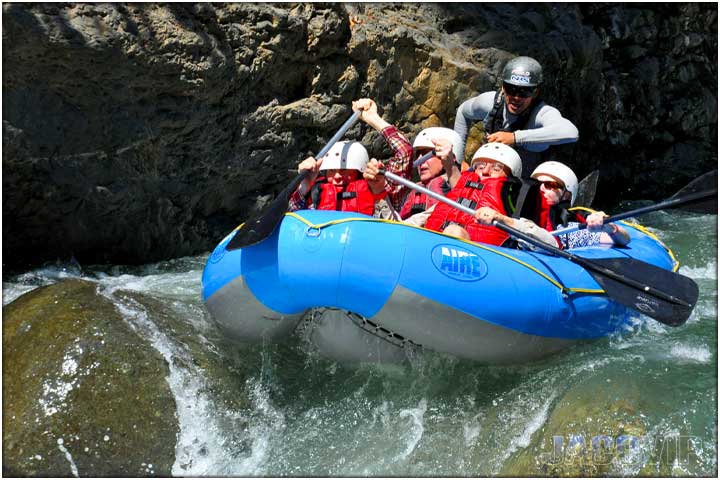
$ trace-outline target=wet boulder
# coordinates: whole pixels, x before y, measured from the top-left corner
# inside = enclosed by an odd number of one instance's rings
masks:
[[[647,431],[646,418],[642,413],[645,402],[641,394],[642,390],[637,382],[620,381],[608,375],[596,375],[578,383],[563,394],[556,402],[547,420],[533,436],[530,444],[507,462],[500,476],[596,477],[601,476],[622,476],[635,475],[647,462],[640,450]]]
[[[111,301],[99,294],[95,283],[78,280],[66,280],[57,284],[36,289],[22,296],[3,308],[3,476],[169,476],[175,459],[175,446],[179,429],[175,401],[167,382],[168,366],[164,358],[126,322]]]

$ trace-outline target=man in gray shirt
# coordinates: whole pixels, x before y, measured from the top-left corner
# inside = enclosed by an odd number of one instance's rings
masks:
[[[535,59],[528,57],[517,57],[507,62],[502,75],[503,84],[500,91],[485,92],[462,103],[457,111],[454,128],[462,140],[461,151],[464,152],[468,131],[473,122],[480,120],[484,122],[485,143],[498,142],[511,146],[521,155],[523,167],[523,176],[527,177],[543,159],[542,155],[550,146],[576,142],[578,138],[578,130],[572,122],[562,116],[560,111],[541,100],[539,96],[540,85],[542,81],[542,67]]]

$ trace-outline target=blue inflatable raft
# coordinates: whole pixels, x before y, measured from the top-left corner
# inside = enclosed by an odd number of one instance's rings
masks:
[[[275,233],[257,245],[230,251],[225,249],[235,232],[227,236],[211,254],[203,272],[203,299],[212,317],[226,335],[242,342],[274,342],[294,332],[302,334],[323,355],[341,361],[397,362],[405,358],[409,349],[425,348],[491,364],[521,363],[543,357],[580,341],[604,337],[625,327],[636,313],[610,299],[587,270],[565,259],[536,251],[508,249],[469,242],[421,228],[344,212],[308,210],[287,214]],[[624,223],[633,240],[627,248],[600,246],[575,249],[570,252],[585,258],[631,257],[668,270],[676,270],[679,264],[664,244],[639,225]]]

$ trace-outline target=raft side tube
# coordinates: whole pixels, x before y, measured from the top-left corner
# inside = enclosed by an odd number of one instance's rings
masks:
[[[303,335],[317,350],[323,356],[342,363],[382,363],[399,364],[407,361],[406,348],[399,339],[389,338],[386,332],[376,330],[373,325],[369,324],[360,317],[349,312],[335,309],[319,309],[314,314],[312,320],[306,320],[308,324]]]
[[[390,224],[382,225],[383,231],[382,239],[377,237],[377,222],[351,221],[341,222],[318,229],[313,228],[293,217],[287,217],[282,225],[278,273],[279,279],[287,288],[294,301],[305,308],[328,307],[346,310],[368,317],[377,312],[389,298],[397,282],[404,257],[404,239],[401,226]],[[312,211],[303,211],[302,215],[309,222],[316,224],[322,223],[324,212]],[[345,218],[357,218],[357,214],[346,214]]]
[[[245,343],[256,343],[281,339],[287,336],[293,331],[304,314],[304,311],[294,314],[282,314],[272,310],[261,304],[247,287],[242,276],[237,278],[217,291],[207,300],[205,305],[215,323],[222,332],[234,341]]]
[[[216,248],[211,255],[203,272],[203,298],[212,318],[220,329],[233,340],[252,343],[267,340],[276,340],[288,335],[295,327],[306,310],[302,305],[292,303],[287,290],[278,279],[277,270],[277,245],[279,232],[276,232],[262,243],[243,249],[228,251],[224,248],[233,236],[234,232],[227,236]]]
[[[452,308],[444,304],[422,296],[399,285],[390,300],[381,311],[370,320],[421,345],[425,348],[488,364],[510,364],[536,360],[561,350],[577,342],[577,340],[546,337],[526,334],[515,330],[491,323]]]

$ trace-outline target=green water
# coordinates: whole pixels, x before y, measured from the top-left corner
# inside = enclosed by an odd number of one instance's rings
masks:
[[[541,362],[523,366],[489,367],[429,352],[418,353],[410,364],[401,366],[344,366],[309,353],[299,339],[281,345],[209,346],[223,356],[233,381],[221,394],[246,398],[247,409],[231,410],[199,394],[178,402],[187,413],[181,420],[184,428],[176,449],[185,456],[172,472],[177,475],[297,476],[716,476],[717,468],[717,216],[662,212],[643,216],[643,223],[671,248],[682,265],[680,272],[694,279],[700,286],[700,300],[687,324],[675,329],[638,315],[633,327],[608,339],[576,346]],[[137,268],[86,269],[80,274],[107,286],[135,290],[163,302],[177,312],[177,320],[206,338],[213,338],[214,328],[200,300],[200,275],[205,256]],[[3,293],[7,301],[30,286],[55,281],[61,276],[43,269],[6,281]],[[182,375],[184,386],[203,381],[203,370],[187,370]],[[592,437],[607,435],[611,447],[593,451]],[[169,342],[179,355],[183,342]]]

